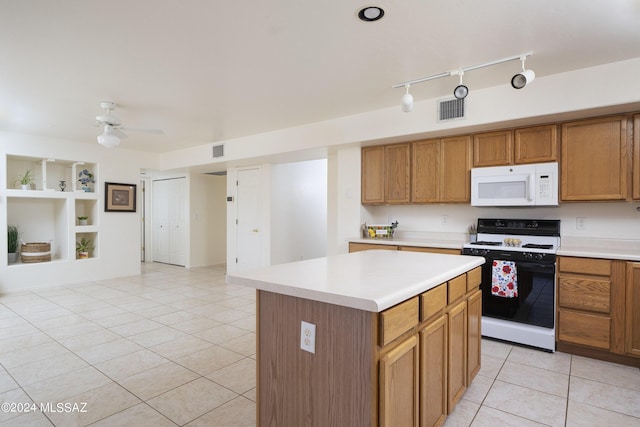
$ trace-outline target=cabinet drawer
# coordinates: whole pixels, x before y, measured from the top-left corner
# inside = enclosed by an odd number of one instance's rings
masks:
[[[607,280],[600,280],[576,276],[559,276],[559,307],[572,308],[610,314],[610,307],[611,281]]]
[[[476,267],[476,268],[466,273],[467,277],[467,292],[468,292],[474,289],[478,289],[481,283],[482,277],[482,267]]]
[[[413,298],[388,309],[380,313],[380,342],[382,346],[386,345],[407,331],[416,326],[419,322],[419,296]]]
[[[567,310],[558,310],[558,338],[560,341],[609,350],[610,346],[610,317],[601,315],[578,312]]]
[[[394,245],[380,244],[359,243],[349,242],[349,251],[350,253],[367,250],[397,250],[398,246]]]
[[[452,279],[448,283],[448,303],[450,304],[460,298],[466,293],[467,289],[467,276],[468,275],[464,274]]]
[[[558,263],[560,272],[564,272],[596,275],[607,276],[611,276],[611,261],[602,259],[579,258],[569,257],[559,257],[559,261]]]
[[[435,314],[436,314],[446,307],[447,303],[447,284],[442,284],[426,292],[421,295],[421,321],[425,321]]]

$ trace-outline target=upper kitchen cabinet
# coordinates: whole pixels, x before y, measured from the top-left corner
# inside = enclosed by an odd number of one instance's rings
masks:
[[[432,202],[441,203],[469,202],[470,196],[471,139],[468,135],[467,136],[439,139],[413,142],[412,147],[412,159],[411,163],[412,191],[411,201],[415,203],[428,203]]]
[[[384,146],[362,148],[361,157],[362,168],[361,175],[361,198],[362,204],[380,204],[384,203]]]
[[[410,143],[381,146],[362,148],[362,204],[401,204],[410,202]]]
[[[540,126],[518,129],[514,130],[514,160],[515,164],[554,162],[558,161],[557,125],[550,125]]]
[[[632,182],[633,190],[633,199],[640,200],[640,115],[636,115],[634,118],[633,147],[633,184]]]
[[[473,136],[473,167],[501,166],[512,164],[514,159],[513,148],[513,131],[510,130],[506,131],[502,131],[477,134]]]
[[[623,116],[612,117],[566,123],[562,125],[562,142],[561,201],[587,201],[626,200],[628,195],[629,134],[627,130],[627,117]]]
[[[385,202],[391,204],[406,203],[410,203],[410,160],[411,160],[409,143],[398,144],[385,146]]]

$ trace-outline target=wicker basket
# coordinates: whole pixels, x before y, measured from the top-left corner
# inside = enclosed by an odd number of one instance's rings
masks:
[[[21,263],[31,263],[46,262],[51,261],[51,250],[50,243],[26,243],[21,246]]]

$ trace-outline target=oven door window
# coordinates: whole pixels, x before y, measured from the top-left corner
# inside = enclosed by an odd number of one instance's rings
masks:
[[[487,259],[483,272],[482,288],[483,292],[483,316],[493,317],[516,322],[549,328],[554,328],[555,308],[555,264],[546,264],[531,262],[516,262],[518,296],[509,298],[493,295],[491,291],[492,285],[492,269],[493,259]]]

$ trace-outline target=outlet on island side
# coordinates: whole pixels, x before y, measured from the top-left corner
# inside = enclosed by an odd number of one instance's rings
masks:
[[[316,325],[314,324],[303,321],[301,321],[301,332],[300,347],[301,349],[311,353],[315,353],[315,339]]]

